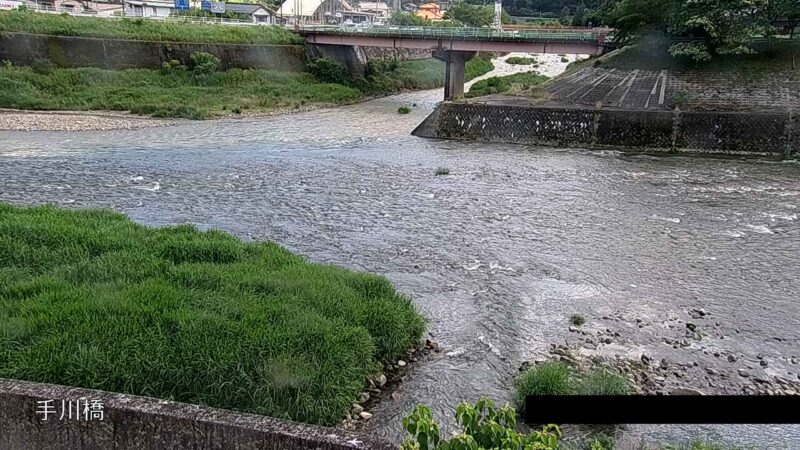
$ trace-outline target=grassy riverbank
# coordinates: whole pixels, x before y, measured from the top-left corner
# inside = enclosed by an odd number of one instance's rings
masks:
[[[310,74],[304,73],[233,69],[223,72],[212,72],[200,85],[189,71],[174,71],[166,74],[156,70],[140,69],[113,71],[94,68],[54,69],[41,74],[28,67],[0,67],[0,107],[33,110],[114,110],[161,117],[176,117],[200,119],[249,111],[266,111],[284,108],[298,108],[310,104],[333,105],[356,102],[364,97],[364,93],[354,87],[319,82]]]
[[[169,399],[328,425],[340,420],[363,387],[367,376],[380,368],[379,362],[397,358],[420,339],[425,325],[409,299],[399,295],[385,278],[309,262],[270,242],[246,243],[219,231],[200,232],[189,226],[149,228],[133,223],[121,214],[102,210],[69,211],[52,207],[21,208],[0,203],[0,377],[85,387]]]
[[[267,44],[278,45],[303,43],[303,38],[282,27],[274,26],[233,26],[159,21],[140,19],[124,19],[112,20],[103,18],[77,17],[67,15],[45,14],[23,11],[0,11],[0,32],[20,32],[51,35],[159,41],[244,44]]]
[[[533,72],[525,72],[505,76],[493,77],[481,80],[472,85],[465,96],[469,98],[502,93],[510,94],[527,92],[546,81],[549,77]]]
[[[442,86],[444,81],[444,64],[436,59],[396,62],[391,69],[382,68],[363,81],[342,80],[338,83],[325,83],[309,73],[235,69],[210,73],[199,80],[192,71],[183,69],[165,70],[136,69],[113,71],[95,68],[62,69],[0,66],[0,107],[27,110],[99,110],[128,111],[135,114],[196,119],[202,119],[253,112],[265,112],[282,109],[296,109],[311,105],[331,106],[356,102],[369,96],[390,93],[400,90],[428,89]],[[475,58],[468,66],[468,73],[471,78],[490,71],[493,67],[489,61]]]

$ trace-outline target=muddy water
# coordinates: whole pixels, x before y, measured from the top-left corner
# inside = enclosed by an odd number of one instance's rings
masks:
[[[23,204],[51,203],[72,207],[110,207],[151,225],[188,223],[224,229],[245,239],[273,240],[314,260],[384,274],[415,300],[443,351],[415,368],[399,392],[400,400],[381,403],[366,430],[398,441],[403,438],[399,419],[420,401],[432,405],[438,417],[449,416],[457,402],[487,395],[500,401],[509,400],[509,386],[521,362],[543,357],[549,345],[571,339],[567,319],[572,312],[588,316],[587,327],[620,329],[621,338],[600,350],[638,359],[642,353],[677,364],[697,363],[725,374],[730,383],[712,387],[700,378],[698,387],[712,393],[738,389],[738,368],[797,381],[798,366],[789,360],[800,355],[799,252],[800,166],[795,163],[687,158],[632,157],[611,153],[422,140],[408,134],[439,101],[440,90],[395,96],[345,108],[262,119],[214,121],[143,130],[73,133],[0,133],[0,200]],[[683,439],[690,435],[777,448],[797,448],[800,438],[798,427],[629,427],[619,431],[623,440]],[[673,332],[669,319],[688,319],[687,310],[699,307],[708,312],[714,332],[702,340],[677,350],[662,341]],[[410,115],[397,115],[398,106],[414,104]],[[436,167],[449,167],[450,176],[434,176]],[[769,360],[769,367],[762,370],[756,356]],[[736,354],[735,364],[723,357]]]

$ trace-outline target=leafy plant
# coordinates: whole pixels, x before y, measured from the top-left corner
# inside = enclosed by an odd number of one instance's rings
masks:
[[[163,62],[161,68],[161,73],[166,75],[178,72],[182,73],[186,71],[187,67],[177,60],[172,60]]]
[[[419,404],[412,413],[403,419],[403,426],[412,437],[401,445],[401,450],[473,450],[492,449],[515,450],[555,450],[559,448],[559,441],[563,435],[557,425],[548,425],[539,430],[526,435],[516,432],[516,413],[508,404],[498,409],[490,399],[482,398],[473,405],[464,402],[457,407],[455,417],[457,423],[462,429],[462,433],[448,440],[442,439],[439,424],[434,421],[430,408]]]
[[[205,52],[194,52],[190,54],[190,67],[192,74],[194,80],[200,84],[206,84],[209,80],[212,74],[217,71],[220,61],[215,55]]]
[[[407,114],[411,111],[409,107],[405,106],[402,106],[398,108],[398,113],[401,114]]]

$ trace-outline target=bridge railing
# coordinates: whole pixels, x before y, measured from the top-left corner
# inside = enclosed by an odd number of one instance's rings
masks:
[[[302,33],[351,35],[425,39],[437,39],[478,40],[561,41],[598,42],[601,32],[588,30],[584,31],[551,31],[539,30],[533,31],[511,30],[501,30],[489,28],[430,27],[375,26],[352,26],[348,27],[324,25],[307,25],[299,27]]]

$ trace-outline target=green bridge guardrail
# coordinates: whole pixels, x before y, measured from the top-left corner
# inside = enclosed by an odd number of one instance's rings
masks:
[[[317,26],[300,26],[299,33],[304,34],[331,34],[353,36],[367,36],[424,39],[439,39],[443,38],[459,40],[516,41],[530,42],[535,41],[542,41],[599,42],[601,33],[593,31],[578,32],[574,31],[510,31],[487,28],[426,27],[411,27],[377,26],[365,27]]]

